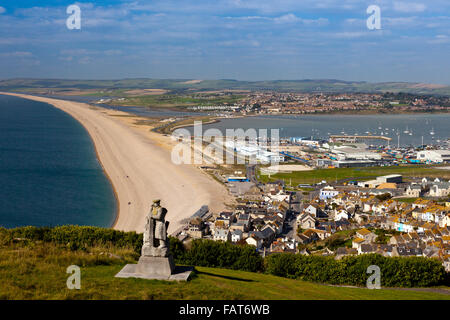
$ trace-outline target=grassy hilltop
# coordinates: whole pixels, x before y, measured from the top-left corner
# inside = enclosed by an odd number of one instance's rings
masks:
[[[132,232],[125,233],[108,229],[85,227],[39,228],[29,227],[9,230],[0,228],[0,299],[205,299],[209,300],[258,299],[450,299],[450,292],[447,287],[433,288],[391,289],[371,290],[363,288],[339,287],[280,277],[260,272],[250,272],[220,268],[198,267],[189,282],[173,282],[137,279],[120,279],[114,277],[126,263],[135,263],[139,256],[139,245],[142,241],[142,236]],[[81,290],[67,290],[66,282],[69,275],[65,271],[69,265],[78,265],[81,269]]]
[[[441,294],[428,289],[405,290],[393,289],[370,290],[362,288],[335,287],[297,280],[290,279],[264,274],[216,268],[196,267],[196,273],[190,281],[177,283],[153,280],[113,278],[129,259],[131,263],[132,250],[121,250],[93,248],[72,251],[52,244],[38,243],[28,246],[18,243],[0,249],[0,299],[204,299],[208,300],[261,299],[450,299],[450,294]],[[66,288],[67,273],[66,268],[73,263],[81,267],[81,290],[70,290]],[[124,255],[120,257],[116,253]]]

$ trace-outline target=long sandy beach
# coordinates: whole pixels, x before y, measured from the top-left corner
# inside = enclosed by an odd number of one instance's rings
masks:
[[[118,111],[111,111],[81,103],[20,94],[0,93],[48,103],[66,112],[79,121],[86,129],[90,135],[95,145],[98,157],[114,188],[117,196],[119,212],[115,223],[113,227],[118,230],[142,232],[144,228],[144,220],[153,199],[161,199],[161,204],[168,209],[169,234],[180,228],[180,221],[187,218],[197,211],[203,205],[208,205],[212,211],[225,210],[225,205],[233,201],[226,188],[193,165],[177,165],[171,162],[171,138],[150,131],[146,127],[134,125],[133,117],[126,113]]]

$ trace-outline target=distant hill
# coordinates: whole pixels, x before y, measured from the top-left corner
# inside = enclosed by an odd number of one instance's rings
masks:
[[[95,89],[145,89],[152,88],[165,89],[175,91],[194,90],[198,91],[215,90],[249,90],[253,91],[260,90],[304,92],[352,93],[400,92],[427,95],[441,95],[450,96],[450,86],[433,84],[398,82],[391,82],[375,83],[337,80],[330,79],[316,80],[282,80],[260,81],[242,81],[226,79],[218,80],[180,79],[151,79],[136,79],[108,80],[75,80],[53,79],[12,79],[0,81],[0,90],[7,91],[26,91],[34,89],[46,88],[53,89],[76,89],[80,90]]]

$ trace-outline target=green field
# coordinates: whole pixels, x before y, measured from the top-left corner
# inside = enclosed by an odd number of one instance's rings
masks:
[[[270,181],[283,180],[287,183],[291,182],[292,185],[296,185],[301,183],[305,183],[309,184],[318,183],[324,180],[328,182],[332,182],[339,181],[344,179],[355,180],[371,179],[381,175],[400,174],[405,178],[412,177],[437,177],[446,179],[450,179],[450,170],[437,169],[432,166],[418,165],[408,165],[406,166],[372,167],[358,168],[344,168],[322,169],[307,171],[303,171],[288,173],[280,173],[269,176],[260,174],[260,181],[266,183]]]
[[[91,248],[73,251],[53,244],[36,242],[25,245],[19,243],[0,247],[0,299],[202,299],[206,300],[237,299],[403,299],[450,299],[450,294],[447,294],[448,289],[391,289],[371,290],[363,288],[336,287],[289,279],[264,274],[213,268],[197,267],[194,277],[188,282],[172,282],[137,279],[119,279],[113,277],[125,264],[133,261],[136,257],[132,250],[110,250],[103,248]],[[66,268],[73,264],[81,267],[81,290],[69,290],[66,286],[67,277]],[[114,256],[109,256],[108,251],[114,252]]]
[[[188,95],[166,94],[161,95],[151,95],[132,97],[127,98],[123,101],[116,101],[115,103],[127,106],[135,106],[158,107],[179,107],[200,106],[223,105],[234,104],[244,97],[240,95],[227,95],[223,96],[217,95]]]

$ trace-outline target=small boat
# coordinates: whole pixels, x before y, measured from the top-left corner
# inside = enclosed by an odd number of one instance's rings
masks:
[[[406,134],[410,133],[409,132],[408,127],[405,128],[407,129],[403,132]]]
[[[432,128],[431,132],[430,130],[430,135],[435,135],[434,128]]]

